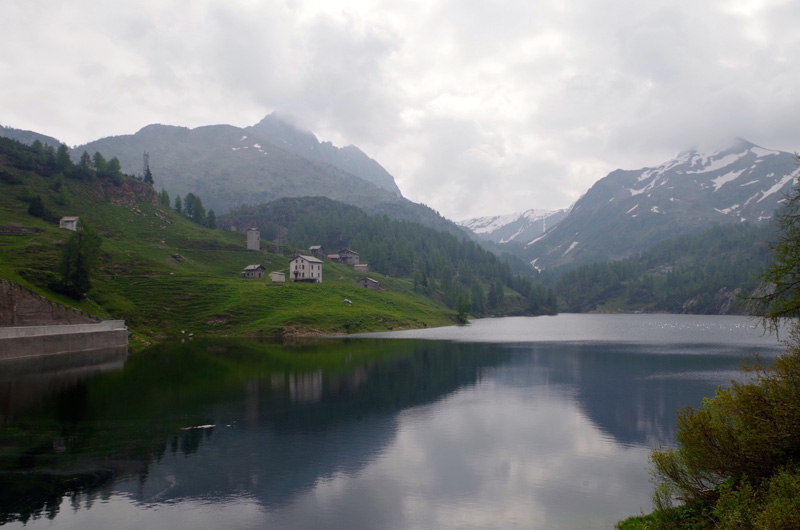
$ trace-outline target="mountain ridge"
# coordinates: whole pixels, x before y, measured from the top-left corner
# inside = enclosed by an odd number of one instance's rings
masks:
[[[567,215],[570,209],[548,210],[530,209],[525,211],[504,215],[488,216],[466,219],[455,223],[468,229],[482,239],[500,244],[515,242],[526,243],[546,232],[547,228],[552,228]]]
[[[695,232],[720,224],[749,222],[758,224],[769,221],[800,172],[794,155],[761,147],[742,139],[736,139],[730,146],[708,154],[693,149],[682,152],[675,158],[659,165],[635,170],[615,170],[595,183],[575,204],[564,220],[541,236],[529,242],[524,252],[527,260],[537,267],[547,267],[622,259],[672,237]]]
[[[171,125],[149,124],[133,134],[105,137],[75,148],[70,152],[75,160],[83,152],[101,152],[106,158],[117,157],[125,173],[139,175],[143,173],[142,153],[149,153],[149,166],[159,188],[164,187],[172,196],[192,193],[201,197],[207,207],[220,214],[240,205],[266,203],[285,197],[322,196],[356,206],[371,214],[387,215],[392,218],[417,221],[427,226],[463,237],[473,236],[428,207],[405,199],[389,173],[355,146],[339,148],[327,142],[320,143],[310,131],[303,131],[273,115],[268,115],[256,125],[242,128],[230,125],[208,125],[192,128]]]

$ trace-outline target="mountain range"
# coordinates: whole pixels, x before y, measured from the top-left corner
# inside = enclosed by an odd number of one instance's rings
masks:
[[[223,213],[243,204],[262,204],[286,197],[322,196],[356,206],[371,214],[384,214],[394,219],[417,221],[436,229],[463,236],[466,232],[428,207],[405,199],[389,172],[355,146],[337,147],[328,142],[320,142],[313,133],[299,129],[283,118],[272,113],[253,126],[241,128],[229,125],[212,125],[192,128],[154,124],[146,126],[134,134],[106,137],[71,149],[72,158],[76,161],[85,150],[89,155],[99,151],[107,159],[118,157],[124,174],[143,175],[143,154],[148,152],[149,164],[157,189],[165,188],[172,197],[192,193],[200,197],[207,208]]]
[[[540,210],[532,209],[521,213],[473,218],[456,222],[457,224],[473,232],[481,239],[501,244],[514,242],[519,243],[526,243],[538,237],[557,224],[567,216],[569,209],[551,210]]]
[[[800,173],[796,157],[789,153],[765,149],[742,139],[708,153],[693,148],[660,165],[634,170],[616,170],[599,180],[569,209],[552,211],[530,210],[517,214],[477,218],[453,223],[428,207],[404,199],[393,178],[381,165],[354,146],[339,148],[328,142],[320,142],[313,133],[298,128],[281,116],[272,113],[251,127],[216,125],[192,128],[153,124],[133,134],[103,138],[71,150],[75,160],[85,151],[102,153],[107,159],[117,156],[125,174],[143,175],[143,153],[147,152],[157,189],[166,188],[172,196],[193,193],[220,215],[242,204],[261,204],[285,197],[323,196],[358,207],[370,214],[382,214],[394,219],[410,220],[463,237],[466,233],[499,254],[507,253],[523,259],[537,269],[622,259],[679,235],[696,233],[716,225],[747,222],[758,224],[768,222]],[[55,139],[38,133],[0,127],[0,134],[25,142],[59,143]]]
[[[480,236],[504,242],[498,246],[523,258],[537,268],[543,268],[622,259],[679,235],[696,233],[716,225],[744,222],[762,224],[771,220],[800,173],[796,156],[790,153],[765,149],[742,139],[736,139],[730,146],[707,153],[694,149],[683,152],[673,159],[656,166],[633,170],[616,170],[594,184],[568,211],[560,221],[547,221],[547,230],[526,241],[522,249],[514,243],[522,240],[516,234],[525,215],[489,218],[461,222]]]

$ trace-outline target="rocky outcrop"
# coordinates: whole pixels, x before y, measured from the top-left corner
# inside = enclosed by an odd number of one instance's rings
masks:
[[[151,186],[141,181],[131,178],[125,178],[119,186],[110,181],[103,181],[102,186],[103,192],[109,203],[119,206],[136,206],[139,201],[154,204],[158,204],[158,195]]]
[[[100,321],[87,313],[49,300],[27,289],[16,283],[0,278],[0,327],[21,326],[34,326],[72,324],[86,324],[95,323]]]

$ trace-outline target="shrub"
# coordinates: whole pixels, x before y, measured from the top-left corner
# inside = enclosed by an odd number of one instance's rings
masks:
[[[734,382],[731,388],[717,390],[715,398],[705,400],[699,411],[688,407],[678,413],[677,448],[657,449],[652,456],[657,487],[653,496],[657,509],[668,514],[675,498],[698,510],[702,519],[719,519],[722,528],[784,528],[770,525],[760,519],[800,521],[800,496],[787,497],[779,489],[800,491],[800,479],[796,472],[785,471],[800,463],[800,341],[795,338],[785,354],[776,359],[771,367],[765,368],[758,359],[745,368],[751,375],[751,381],[744,383]],[[703,507],[715,508],[704,511]]]

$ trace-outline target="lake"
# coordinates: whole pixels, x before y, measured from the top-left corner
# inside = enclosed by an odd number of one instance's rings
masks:
[[[306,341],[288,345],[228,340],[199,340],[161,345],[127,358],[104,356],[86,366],[50,366],[43,362],[0,364],[0,523],[8,528],[115,529],[176,528],[379,529],[604,529],[626,516],[651,511],[648,455],[653,447],[674,443],[676,409],[699,403],[738,375],[739,364],[758,352],[768,359],[783,351],[779,343],[749,318],[665,315],[563,315],[552,317],[483,319],[464,326]]]

